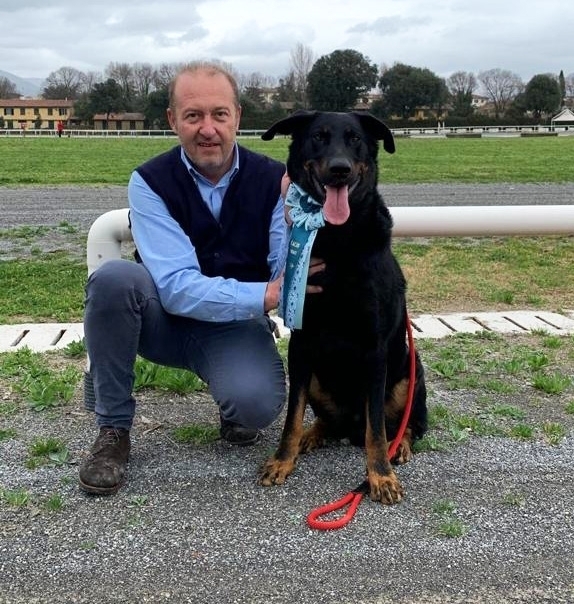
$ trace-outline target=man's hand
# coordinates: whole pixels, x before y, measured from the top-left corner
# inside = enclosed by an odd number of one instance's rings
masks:
[[[280,292],[281,285],[283,278],[283,273],[278,278],[273,281],[270,281],[267,285],[264,298],[264,312],[268,312],[278,307]]]
[[[308,275],[308,279],[324,271],[326,267],[325,263],[322,259],[311,257],[309,265]],[[313,285],[308,283],[306,287],[306,294],[312,294],[321,293],[324,289],[318,285]]]
[[[290,177],[286,171],[282,178],[281,183],[281,196],[284,202],[287,195],[288,188],[291,183]],[[286,222],[289,226],[293,223],[289,215],[289,207],[284,206],[284,213]]]
[[[291,185],[291,180],[287,172],[285,172],[282,178],[281,183],[281,197],[285,200],[290,183]]]
[[[268,282],[265,293],[264,300],[264,312],[268,312],[278,307],[282,281],[284,276],[283,273],[278,278],[272,281]],[[326,266],[325,262],[323,260],[316,258],[311,258],[310,261],[308,273],[308,278],[312,277],[324,271]],[[306,287],[306,294],[314,294],[321,293],[324,289],[318,285],[313,285],[308,283]]]

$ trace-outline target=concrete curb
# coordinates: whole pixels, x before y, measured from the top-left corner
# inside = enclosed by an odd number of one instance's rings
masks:
[[[426,314],[411,317],[414,339],[431,338],[437,339],[460,333],[476,333],[484,330],[507,334],[537,331],[544,331],[554,335],[565,335],[574,334],[574,310],[569,310],[562,314],[545,311],[520,310],[520,311],[497,312],[457,313],[432,315]],[[0,352],[14,351],[26,347],[35,352],[63,349],[72,342],[81,340],[84,336],[83,323],[43,323],[39,324],[25,323],[0,326]],[[273,317],[278,325],[280,337],[288,337],[289,331],[278,317]]]

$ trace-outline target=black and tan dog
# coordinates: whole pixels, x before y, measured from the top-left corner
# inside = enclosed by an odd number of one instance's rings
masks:
[[[391,250],[392,218],[377,189],[378,176],[377,157],[379,139],[388,153],[395,151],[393,136],[387,126],[370,114],[308,112],[300,111],[274,124],[261,138],[270,141],[276,134],[291,135],[287,167],[291,180],[321,205],[326,222],[317,232],[311,255],[324,261],[325,269],[314,281],[323,288],[321,293],[309,294],[305,298],[302,328],[292,330],[288,353],[288,367],[290,387],[286,420],[278,450],[261,468],[259,480],[262,485],[282,484],[294,468],[298,455],[323,445],[327,439],[347,439],[366,448],[366,474],[371,499],[389,504],[401,501],[403,489],[391,465],[388,453],[389,442],[395,435],[402,418],[409,382],[409,353],[406,337],[407,319],[404,276]],[[411,443],[424,434],[427,426],[426,395],[423,368],[417,354],[413,405],[407,428],[392,462],[404,463],[412,457]],[[304,417],[307,404],[311,406],[316,418],[312,426],[304,431]]]

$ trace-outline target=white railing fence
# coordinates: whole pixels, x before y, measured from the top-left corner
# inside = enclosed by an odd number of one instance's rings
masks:
[[[394,223],[393,233],[395,237],[495,236],[505,236],[570,235],[574,234],[574,205],[563,205],[470,206],[394,207],[390,208]],[[88,273],[92,272],[101,264],[107,260],[121,257],[122,244],[132,240],[128,222],[128,208],[107,211],[95,220],[88,233],[87,246],[87,257]]]
[[[392,128],[393,135],[400,137],[443,137],[470,136],[474,137],[505,136],[560,135],[574,135],[574,123],[567,125],[519,125],[451,127],[439,125],[432,127]],[[177,138],[171,130],[94,130],[69,128],[64,131],[63,137],[78,137],[91,138],[95,137],[116,138],[143,137],[160,138]],[[39,129],[12,129],[0,128],[0,137],[51,137],[57,137],[57,131],[45,128]],[[260,137],[266,130],[252,129],[241,129],[237,132],[239,137]]]

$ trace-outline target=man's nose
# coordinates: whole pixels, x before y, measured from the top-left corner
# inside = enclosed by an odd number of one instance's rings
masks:
[[[216,132],[215,125],[215,121],[211,115],[205,115],[202,120],[200,127],[200,133],[205,136],[213,136]]]

